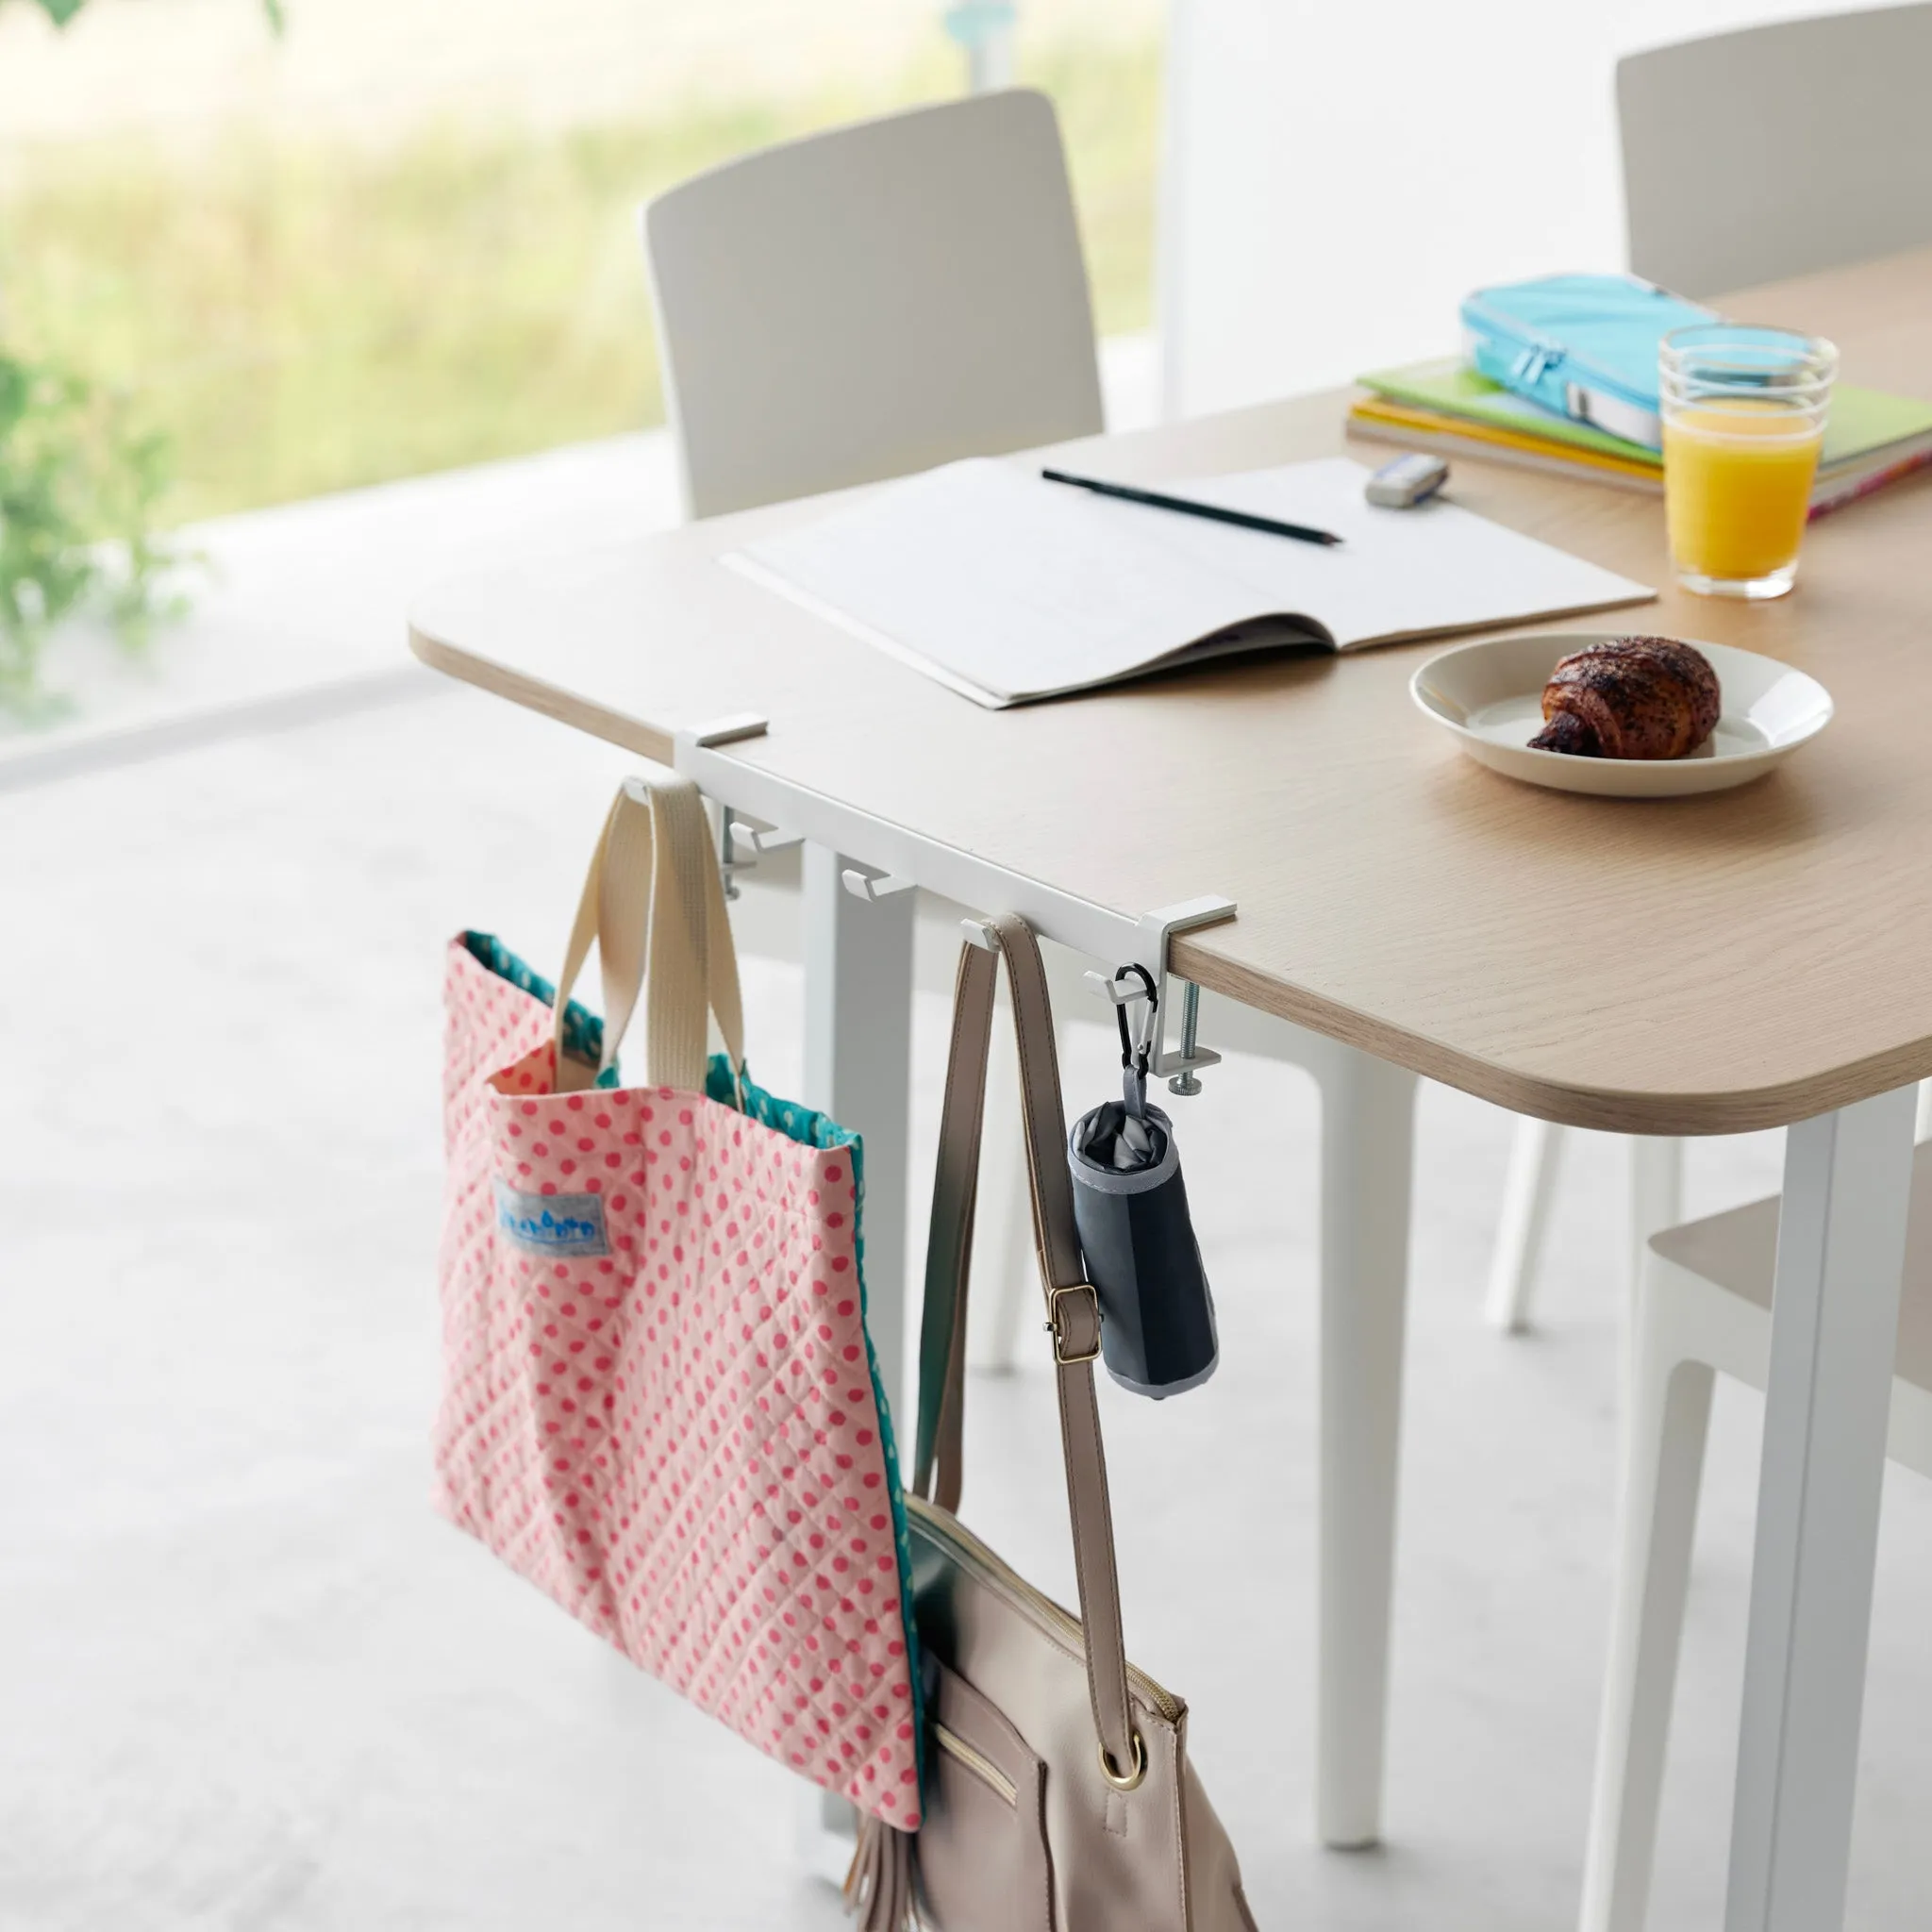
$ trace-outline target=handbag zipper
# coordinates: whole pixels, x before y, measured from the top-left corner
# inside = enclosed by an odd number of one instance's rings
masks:
[[[908,1494],[904,1499],[908,1514],[936,1541],[944,1543],[958,1561],[984,1583],[1064,1637],[1077,1656],[1085,1656],[1084,1630],[1077,1618],[1032,1586],[953,1520],[949,1520],[917,1495]],[[1176,1723],[1184,1712],[1181,1701],[1129,1661],[1125,1670],[1129,1681],[1166,1723]]]
[[[1010,1807],[1017,1807],[1017,1785],[988,1757],[935,1718],[930,1726],[935,1740],[941,1748],[990,1789]]]

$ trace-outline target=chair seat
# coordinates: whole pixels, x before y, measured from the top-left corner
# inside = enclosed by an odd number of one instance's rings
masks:
[[[1719,1289],[1769,1311],[1773,1303],[1779,1199],[1775,1196],[1673,1228],[1657,1235],[1649,1244],[1659,1257]],[[1895,1374],[1898,1378],[1932,1393],[1932,1141],[1916,1149]]]

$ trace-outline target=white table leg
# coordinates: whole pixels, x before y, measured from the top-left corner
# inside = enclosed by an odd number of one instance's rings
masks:
[[[1634,1306],[1648,1242],[1654,1235],[1683,1221],[1683,1142],[1676,1138],[1638,1136],[1630,1139],[1631,1159],[1630,1218],[1626,1285],[1630,1305]]]
[[[1394,1546],[1416,1076],[1354,1049],[1345,1049],[1323,1078],[1320,1576],[1317,1823],[1320,1839],[1336,1848],[1373,1844],[1380,1834]]]
[[[916,894],[909,891],[872,903],[845,891],[841,875],[847,861],[827,848],[808,842],[802,861],[806,1018],[803,1100],[863,1135],[864,1169],[863,1231],[867,1321],[899,1441],[908,1446],[914,1419],[908,1399],[906,1288],[913,918]],[[798,1857],[808,1873],[838,1884],[850,1864],[857,1815],[843,1798],[806,1785],[799,1791],[796,1814]]]
[[[1791,1126],[1788,1137],[1725,1924],[1727,1932],[1838,1932],[1842,1928],[1879,1508],[1909,1198],[1914,1095],[1906,1088]]]
[[[825,848],[808,842],[803,859],[806,1011],[803,1099],[864,1136],[863,1240],[868,1324],[891,1408],[902,1431],[910,1432],[911,1417],[906,1402],[906,1277],[913,917],[915,895],[911,891],[871,903],[843,890],[841,874],[848,861]]]

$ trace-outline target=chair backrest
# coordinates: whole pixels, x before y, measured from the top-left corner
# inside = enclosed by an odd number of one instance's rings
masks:
[[[1932,5],[1921,4],[1781,23],[1645,51],[1620,61],[1617,81],[1631,269],[1683,294],[1700,296],[1796,275],[1932,241]]]
[[[1103,422],[1090,297],[1058,130],[1051,103],[1036,92],[1016,91],[972,97],[845,127],[756,153],[680,184],[641,211],[671,423],[677,436],[688,512],[701,516],[898,475],[965,456],[992,454],[1099,431]]]

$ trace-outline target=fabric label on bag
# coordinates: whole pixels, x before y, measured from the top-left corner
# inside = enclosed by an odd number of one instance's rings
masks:
[[[516,1246],[528,1253],[549,1257],[604,1257],[609,1253],[602,1196],[592,1193],[538,1193],[517,1191],[499,1177],[492,1177],[498,1229]]]

